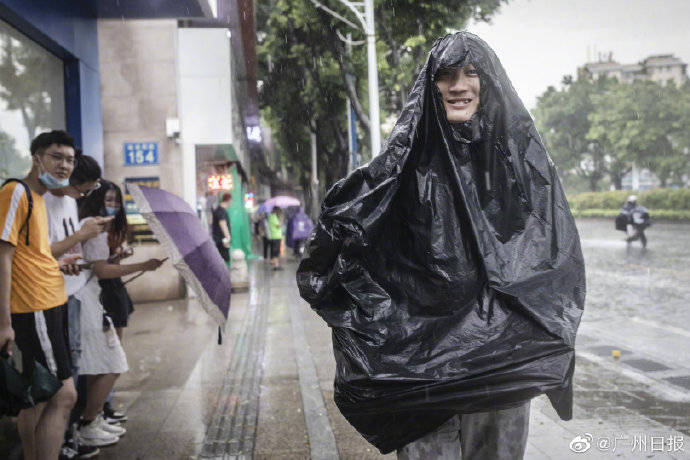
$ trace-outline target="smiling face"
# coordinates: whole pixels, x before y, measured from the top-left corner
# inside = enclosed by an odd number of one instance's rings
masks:
[[[442,68],[439,71],[435,82],[441,93],[448,121],[452,123],[460,123],[469,120],[476,112],[479,106],[480,82],[479,76],[472,63],[461,67]]]

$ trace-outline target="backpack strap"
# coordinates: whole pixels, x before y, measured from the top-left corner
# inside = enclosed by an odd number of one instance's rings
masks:
[[[28,202],[28,211],[27,216],[24,223],[20,229],[19,234],[25,228],[25,241],[27,246],[29,246],[29,224],[32,213],[33,207],[33,200],[30,188],[26,183],[19,179],[13,178],[8,178],[3,184],[3,186],[9,183],[13,182],[17,182],[23,186],[25,190],[27,196]]]

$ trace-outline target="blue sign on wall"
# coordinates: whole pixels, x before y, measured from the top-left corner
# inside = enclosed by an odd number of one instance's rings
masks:
[[[154,165],[159,164],[158,149],[158,142],[135,142],[129,143],[123,143],[124,159],[124,166]]]

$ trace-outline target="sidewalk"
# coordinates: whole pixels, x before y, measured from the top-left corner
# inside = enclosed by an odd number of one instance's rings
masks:
[[[137,305],[124,340],[131,369],[116,384],[115,406],[127,409],[127,433],[117,445],[101,450],[103,459],[210,458],[302,459],[365,459],[396,458],[391,454],[383,457],[347,423],[333,402],[333,379],[335,370],[329,330],[299,297],[294,280],[295,263],[288,263],[284,272],[271,272],[258,260],[251,268],[251,289],[249,293],[233,295],[230,317],[222,345],[217,345],[217,329],[194,300]],[[579,360],[576,374],[575,419],[569,422],[560,421],[544,397],[533,400],[527,459],[604,458],[689,458],[690,445],[683,445],[684,452],[659,451],[658,440],[675,436],[689,439],[666,424],[635,412],[636,402],[649,398],[643,385],[593,361]],[[592,442],[586,453],[573,453],[568,446],[577,435]]]

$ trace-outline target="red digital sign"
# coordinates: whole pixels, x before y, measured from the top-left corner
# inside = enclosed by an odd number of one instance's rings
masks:
[[[209,190],[213,191],[224,190],[233,190],[233,180],[232,175],[228,174],[223,175],[210,175],[207,180],[207,185]]]

